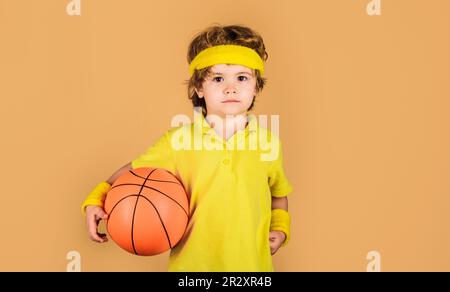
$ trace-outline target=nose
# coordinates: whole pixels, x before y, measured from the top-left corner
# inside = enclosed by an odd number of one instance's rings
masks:
[[[230,83],[226,85],[225,90],[225,94],[227,95],[231,94],[235,94],[237,93],[236,86],[232,83]]]

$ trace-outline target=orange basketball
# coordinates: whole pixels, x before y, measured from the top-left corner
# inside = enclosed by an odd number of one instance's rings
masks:
[[[109,216],[106,225],[107,231],[114,242],[127,251],[134,254],[147,256],[161,253],[170,249],[176,245],[184,234],[188,220],[188,199],[183,186],[175,176],[166,170],[158,168],[138,168],[129,171],[118,178],[111,187],[105,199],[104,209]]]

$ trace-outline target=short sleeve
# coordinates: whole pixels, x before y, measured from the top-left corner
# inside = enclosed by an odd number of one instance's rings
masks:
[[[170,142],[169,132],[167,132],[155,143],[144,152],[131,162],[132,167],[133,169],[143,167],[163,168],[167,170],[174,174],[176,173],[176,165],[173,153]]]
[[[279,142],[279,151],[277,159],[274,160],[269,167],[268,180],[269,185],[272,197],[283,197],[287,195],[293,191],[292,187],[285,174],[283,164],[283,155],[282,146]]]

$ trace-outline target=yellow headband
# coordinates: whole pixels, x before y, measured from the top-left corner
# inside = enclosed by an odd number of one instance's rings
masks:
[[[216,46],[210,47],[200,52],[192,61],[189,66],[190,76],[196,70],[208,67],[213,65],[220,64],[233,64],[242,65],[247,67],[253,69],[259,70],[261,75],[265,74],[264,73],[264,65],[262,60],[258,53],[252,49],[247,47],[235,45],[220,45]]]

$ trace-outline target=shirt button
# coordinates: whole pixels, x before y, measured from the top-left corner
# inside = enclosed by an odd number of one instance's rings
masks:
[[[228,165],[230,163],[230,159],[227,158],[223,160],[223,164],[226,165]]]

